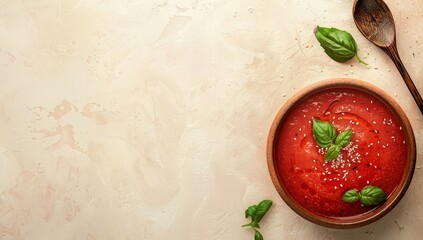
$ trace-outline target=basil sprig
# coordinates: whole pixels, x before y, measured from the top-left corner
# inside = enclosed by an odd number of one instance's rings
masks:
[[[313,118],[313,135],[315,139],[319,146],[324,147],[329,147],[325,158],[326,162],[337,158],[340,153],[342,148],[346,146],[350,142],[352,135],[352,131],[348,130],[341,133],[337,136],[335,127],[331,124],[327,122],[321,121]]]
[[[250,217],[252,221],[248,224],[243,225],[242,227],[251,227],[254,231],[254,239],[257,240],[263,240],[263,236],[262,235],[259,231],[258,229],[260,228],[259,223],[268,211],[272,205],[272,201],[270,200],[263,200],[257,205],[253,205],[247,208],[245,212],[245,216],[246,218]]]
[[[356,57],[359,62],[368,65],[358,57],[358,50],[356,42],[350,33],[346,32],[346,31],[335,28],[331,28],[321,27],[317,26],[314,31],[315,36],[320,43],[325,52],[329,57],[338,62],[345,62],[355,57]]]
[[[351,203],[359,201],[364,205],[367,206],[372,206],[377,205],[386,199],[386,195],[383,190],[376,186],[366,186],[359,192],[355,189],[348,190],[348,191],[343,194],[342,199],[345,202]]]

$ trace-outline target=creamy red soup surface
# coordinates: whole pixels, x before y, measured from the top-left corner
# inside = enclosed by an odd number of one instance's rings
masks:
[[[399,184],[403,175],[407,154],[405,130],[396,116],[383,102],[376,97],[366,92],[350,88],[342,88],[338,89],[329,89],[312,94],[294,106],[292,110],[288,112],[285,119],[279,129],[276,138],[276,147],[277,169],[279,177],[288,192],[298,203],[309,211],[327,217],[349,217],[371,211],[374,207],[363,206],[360,202],[348,203],[342,201],[342,196],[347,190],[354,189],[360,190],[368,185],[377,186],[383,190],[388,197]],[[342,149],[340,155],[332,161],[325,161],[327,149],[318,146],[313,136],[313,118],[332,123],[337,130],[337,134],[346,130],[351,129],[353,133],[350,143]]]

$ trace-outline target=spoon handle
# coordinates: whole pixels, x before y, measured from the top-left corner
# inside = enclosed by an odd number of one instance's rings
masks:
[[[395,64],[400,73],[408,88],[422,113],[423,115],[423,100],[406,69],[403,64],[399,56],[397,48],[395,44],[393,44],[383,49],[388,54]]]

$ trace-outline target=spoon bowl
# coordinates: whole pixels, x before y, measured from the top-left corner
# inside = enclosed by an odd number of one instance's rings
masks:
[[[423,100],[401,60],[399,56],[396,44],[396,33],[394,19],[392,13],[389,8],[383,0],[355,0],[353,8],[353,16],[356,26],[365,38],[380,48],[392,59],[395,64],[422,113],[423,113]]]
[[[387,47],[395,42],[395,25],[393,17],[391,12],[386,4],[382,1],[375,0],[369,1],[358,1],[356,0],[354,6],[353,14],[358,28],[367,39],[372,42],[376,45],[380,47]]]

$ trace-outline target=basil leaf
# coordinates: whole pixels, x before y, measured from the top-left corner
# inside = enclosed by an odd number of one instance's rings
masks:
[[[360,63],[367,64],[360,59],[357,54],[358,50],[357,49],[357,45],[354,39],[351,34],[343,30],[335,28],[329,28],[321,27],[317,26],[314,32],[317,39],[318,40],[328,56],[334,60],[338,62],[345,62],[351,59],[356,56]]]
[[[342,199],[345,202],[350,203],[357,202],[360,198],[360,194],[356,189],[353,189],[349,190],[343,194]]]
[[[360,200],[362,204],[366,206],[370,206],[377,205],[386,199],[386,195],[383,190],[378,187],[374,186],[367,186],[361,190],[361,198]]]
[[[337,158],[340,153],[341,147],[337,145],[331,145],[328,149],[325,159],[327,161],[333,160],[333,159]]]
[[[331,124],[330,123],[314,119],[313,120],[313,129],[314,137],[319,146],[324,147],[329,147],[335,139],[336,137],[336,131],[335,127]]]
[[[352,131],[350,130],[348,130],[341,133],[336,137],[335,144],[341,147],[341,148],[344,147],[349,144],[352,136]]]
[[[257,206],[255,205],[251,205],[253,206],[248,207],[245,212],[245,218],[251,217],[252,219],[255,213],[256,209]]]
[[[253,219],[252,218],[253,222],[254,222],[258,224],[270,208],[272,205],[272,201],[270,200],[262,200],[257,206]]]
[[[334,60],[338,62],[344,62],[349,60],[353,58],[357,53],[357,49],[356,42],[350,34],[345,31],[339,29],[333,28],[326,28],[317,26],[315,31],[315,35],[317,39],[328,55]]]
[[[254,239],[257,240],[263,240],[263,237],[259,231],[255,230]]]

